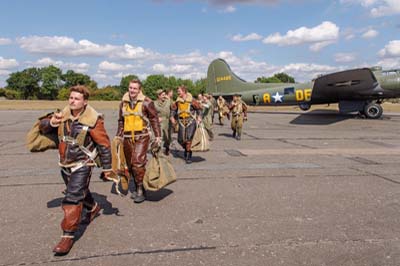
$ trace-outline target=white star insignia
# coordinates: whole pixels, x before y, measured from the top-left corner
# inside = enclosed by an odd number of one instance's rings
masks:
[[[274,99],[275,103],[280,102],[282,103],[283,101],[283,95],[280,95],[279,92],[276,92],[276,94],[272,96]]]

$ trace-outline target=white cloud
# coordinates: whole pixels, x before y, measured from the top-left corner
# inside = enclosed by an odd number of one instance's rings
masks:
[[[391,15],[400,14],[400,5],[399,0],[385,0],[383,4],[371,9],[370,14],[374,17],[378,17],[387,16]]]
[[[354,61],[356,59],[356,55],[353,53],[338,53],[334,55],[335,61],[339,63],[348,63]]]
[[[380,50],[378,54],[382,57],[400,57],[400,40],[392,40],[394,41],[390,41],[384,48]]]
[[[116,71],[114,72],[122,71],[128,68],[128,67],[121,64],[105,61],[104,61],[100,63],[98,67],[99,67],[99,70],[104,71]]]
[[[116,49],[115,46],[109,45],[99,45],[91,42],[87,40],[82,40],[77,42],[72,38],[67,37],[63,36],[32,36],[26,37],[17,38],[17,41],[21,48],[31,53],[35,53],[52,55],[73,56],[105,56],[111,53]]]
[[[305,82],[313,79],[314,78],[318,77],[318,75],[323,74],[331,73],[339,70],[339,68],[326,65],[313,64],[305,63],[292,63],[283,67],[278,71],[280,72],[284,72],[289,74],[290,75],[295,77],[296,81]]]
[[[339,27],[333,23],[328,21],[326,21],[313,28],[301,27],[295,30],[291,30],[286,33],[286,35],[282,35],[279,33],[275,33],[270,35],[263,40],[263,43],[268,44],[276,44],[280,46],[297,45],[308,43],[313,43],[309,48],[313,51],[317,51],[326,46],[333,43],[338,39],[339,35]]]
[[[0,69],[0,76],[8,76],[11,72],[11,71]]]
[[[343,4],[360,4],[365,7],[369,7],[377,3],[380,0],[341,0],[340,2]]]
[[[0,38],[0,45],[7,45],[12,43],[12,40],[8,38]]]
[[[243,36],[240,34],[234,35],[231,39],[232,41],[239,42],[247,41],[260,40],[262,39],[262,36],[256,33],[251,33],[245,36]]]
[[[167,66],[163,64],[154,64],[152,68],[153,71],[169,75],[174,74],[187,74],[191,72],[192,68],[192,66],[190,65],[171,65]]]
[[[215,5],[224,5],[241,4],[267,4],[276,3],[280,1],[281,0],[208,0],[209,3]]]
[[[219,12],[222,13],[234,13],[236,10],[237,9],[233,6],[230,5],[226,7],[225,8],[220,10]]]
[[[396,69],[400,68],[400,60],[397,58],[384,58],[376,63],[376,65],[381,66],[382,66],[383,69]]]
[[[369,30],[368,30],[362,34],[362,38],[369,39],[374,38],[379,35],[379,32],[375,30],[371,29]]]
[[[146,58],[147,60],[152,59],[160,55],[148,49],[145,49],[141,47],[135,47],[131,45],[127,44],[123,45],[125,46],[114,46],[117,48],[110,55],[109,53],[109,57],[113,58],[126,59],[142,59]]]
[[[19,66],[19,64],[16,59],[6,59],[2,57],[0,57],[0,69],[4,70],[7,69],[12,69],[18,66]]]
[[[94,43],[88,40],[81,40],[77,42],[72,38],[64,36],[32,36],[28,37],[23,37],[16,39],[21,48],[30,53],[34,53],[59,56],[70,56],[74,57],[79,56],[85,56],[106,57],[124,59],[137,59],[153,57],[158,55],[150,50],[147,50],[141,47],[137,47],[127,44],[120,46],[112,45],[108,44],[102,45]]]
[[[72,70],[76,72],[83,73],[85,73],[89,71],[90,65],[86,63],[80,63],[64,62],[60,60],[54,60],[48,57],[43,58],[36,60],[38,61],[32,62],[27,62],[26,61],[27,65],[38,67],[46,67],[52,65],[62,69],[63,70]]]
[[[373,17],[379,17],[400,14],[400,7],[399,0],[341,0],[340,2],[344,4],[359,4],[364,7],[370,9],[370,15]]]
[[[90,75],[96,80],[105,84],[118,84],[122,77],[133,73],[143,79],[152,74],[162,74],[179,78],[196,80],[206,77],[209,64],[213,59],[222,58],[226,60],[237,74],[244,79],[253,82],[258,76],[269,75],[283,71],[295,77],[297,81],[303,80],[308,81],[316,75],[334,69],[327,66],[308,64],[290,64],[284,67],[272,65],[261,61],[255,61],[248,57],[239,57],[230,51],[224,51],[202,54],[199,50],[184,54],[160,54],[151,50],[126,44],[118,46],[109,44],[101,45],[85,40],[76,41],[72,38],[66,37],[32,36],[19,38],[17,41],[21,48],[31,53],[47,54],[66,57],[89,56],[96,56],[103,59],[98,65],[94,73]],[[301,28],[294,31],[292,36],[289,32],[286,36],[281,36],[281,43],[297,44],[302,43],[310,43],[312,49],[318,50],[327,45],[337,38],[338,28],[330,22],[325,22],[313,29]],[[90,66],[86,63],[69,63],[59,60],[55,60],[50,57],[45,57],[29,64],[41,67],[51,65],[58,66],[64,70],[69,69],[82,73],[89,72]],[[261,38],[254,34],[240,37],[244,39]],[[123,64],[123,60],[135,60],[135,64]],[[334,34],[326,34],[327,31]],[[114,60],[104,60],[109,58]]]

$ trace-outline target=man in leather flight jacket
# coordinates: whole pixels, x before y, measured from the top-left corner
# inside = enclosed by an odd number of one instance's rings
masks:
[[[81,221],[81,215],[84,208],[86,211],[85,222],[90,223],[98,215],[101,208],[98,203],[94,200],[89,189],[89,184],[93,168],[96,164],[96,157],[99,157],[105,176],[111,176],[111,158],[110,141],[105,129],[103,117],[98,113],[88,104],[89,92],[85,86],[78,85],[70,88],[70,93],[68,105],[60,112],[53,113],[53,116],[41,120],[39,127],[42,133],[48,133],[57,131],[59,139],[59,143],[58,147],[60,160],[61,174],[66,186],[65,196],[62,202],[62,208],[64,212],[64,217],[62,221],[61,226],[63,233],[61,240],[56,246],[53,251],[56,255],[66,255],[70,250],[74,242],[74,235]]]
[[[178,143],[183,147],[184,151],[184,159],[189,165],[192,161],[192,152],[191,148],[192,142],[197,126],[202,120],[202,109],[201,105],[197,100],[193,98],[192,94],[188,92],[185,86],[182,85],[177,88],[177,92],[178,96],[175,102],[171,106],[171,112],[170,117],[171,123],[175,125],[177,123],[179,124],[178,137]]]
[[[158,115],[153,101],[142,93],[142,84],[140,80],[135,79],[129,82],[128,92],[125,93],[119,107],[119,114],[117,136],[123,138],[123,147],[126,160],[129,171],[134,177],[136,189],[131,196],[135,203],[140,203],[144,201],[145,197],[143,185],[143,180],[146,169],[145,167],[147,162],[147,150],[149,149],[151,128],[155,136],[154,146],[159,147],[161,143],[161,130]]]

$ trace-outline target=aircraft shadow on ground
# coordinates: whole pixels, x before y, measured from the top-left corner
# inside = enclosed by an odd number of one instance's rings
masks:
[[[353,114],[342,114],[337,111],[333,110],[313,110],[306,113],[303,113],[299,115],[289,123],[291,124],[304,125],[327,125],[354,118],[358,117],[357,115]]]

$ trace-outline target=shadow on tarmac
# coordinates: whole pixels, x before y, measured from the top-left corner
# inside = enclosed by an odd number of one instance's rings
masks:
[[[173,191],[169,189],[165,188],[163,188],[157,191],[146,191],[146,201],[155,202],[161,201],[162,200],[166,197],[173,193]]]
[[[337,112],[339,111],[331,110],[314,110],[309,112],[301,114],[291,121],[290,120],[290,124],[303,125],[327,125],[335,123],[349,119],[358,117],[356,116],[358,115],[350,114],[342,114]]]
[[[171,155],[175,158],[182,158],[180,159],[185,160],[183,151],[177,150],[179,149],[173,149],[175,150],[171,150]],[[192,162],[195,163],[201,162],[206,160],[204,158],[200,156],[197,156],[195,155],[199,153],[197,152],[193,152],[192,158]]]
[[[232,133],[219,133],[218,136],[221,136],[229,138],[233,138]]]
[[[119,213],[119,209],[113,207],[111,202],[106,199],[108,198],[104,195],[92,192],[92,195],[95,201],[98,202],[102,209],[102,215],[112,215],[121,216]],[[86,219],[86,210],[87,209],[83,208],[81,223],[79,225],[78,229],[75,234],[75,241],[78,241],[83,235],[89,223]],[[63,198],[64,197],[60,197],[47,202],[47,208],[52,208],[61,207]]]
[[[112,207],[112,203],[108,201],[106,196],[101,194],[95,193],[92,192],[92,195],[95,201],[99,203],[103,210],[103,214],[106,215],[110,215],[114,214],[118,216],[119,214],[119,209],[117,208]],[[60,197],[47,202],[47,208],[52,208],[61,207],[62,203],[62,201],[64,197]]]

